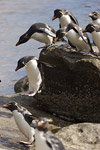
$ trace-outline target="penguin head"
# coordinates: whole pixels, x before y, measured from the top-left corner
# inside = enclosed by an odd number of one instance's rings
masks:
[[[16,44],[17,47],[19,45],[25,43],[30,39],[30,35],[29,37],[28,33],[26,33],[21,36]]]
[[[91,20],[95,20],[99,18],[100,18],[100,13],[96,12],[93,12],[87,15],[93,19]]]
[[[93,33],[92,32],[96,30],[99,26],[95,24],[88,24],[85,29],[82,30],[83,34],[85,32]]]
[[[32,125],[33,127],[38,129],[40,131],[44,131],[44,132],[48,131],[48,124],[54,120],[50,119],[49,119],[45,117],[40,117],[39,119],[34,121],[35,122],[31,122],[34,123]],[[34,118],[33,117],[33,119],[34,119]]]
[[[58,41],[58,40],[63,38],[65,36],[66,32],[65,33],[65,28],[59,28],[61,29],[57,30],[56,34],[56,38],[54,38],[54,42]]]
[[[38,58],[34,56],[26,56],[22,57],[22,58],[18,60],[16,69],[15,70],[15,71],[20,70],[18,69],[25,67],[23,66],[27,66],[26,65],[30,60],[35,59],[33,60],[38,60]]]
[[[37,122],[37,129],[40,131],[44,131],[44,132],[48,130],[48,125],[51,121],[52,123],[52,119],[49,119],[44,117],[40,117],[40,118]]]
[[[60,18],[63,14],[64,16],[64,11],[66,10],[62,9],[57,9],[55,10],[54,11],[54,16],[52,17],[52,21],[56,19],[56,18]]]
[[[10,110],[11,112],[15,110],[18,110],[18,106],[17,102],[10,102],[10,103],[2,105],[2,107]]]

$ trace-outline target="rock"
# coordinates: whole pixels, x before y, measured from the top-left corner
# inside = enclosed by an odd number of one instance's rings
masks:
[[[26,142],[27,140],[24,135],[20,132],[16,124],[11,112],[8,110],[1,107],[0,108],[0,150],[26,150],[28,149],[24,146],[20,144],[19,145],[19,141],[25,140]],[[18,104],[20,104],[25,107],[31,111],[31,107],[30,109],[27,107],[31,106],[31,104],[36,100],[32,100],[34,99],[32,98],[31,97],[29,102],[29,98],[28,96],[14,95],[8,95],[4,96],[0,96],[0,106],[9,102],[14,101],[18,102]],[[34,145],[29,149],[31,150],[35,150]]]
[[[0,108],[0,150],[35,150],[34,143],[33,144],[30,148],[28,148],[23,145],[19,144],[19,141],[27,141],[27,140],[24,135],[20,132],[16,124],[11,112],[8,110],[1,107]],[[43,117],[43,116],[46,117],[51,118],[55,121],[53,123],[59,126],[65,126],[66,124],[66,122],[47,113],[40,110],[33,109],[36,103],[35,104],[35,99],[33,99],[33,97],[24,96],[18,94],[12,95],[0,96],[0,106],[4,104],[9,102],[14,101],[19,102],[17,103],[23,106],[29,110],[30,112],[34,114],[34,113],[39,115]],[[58,128],[56,126],[52,124],[51,126],[51,130],[52,129]],[[68,126],[71,123],[67,123]]]
[[[35,95],[37,102],[38,107],[44,110],[57,115],[58,116],[70,121],[75,122],[85,122],[83,121],[92,122],[100,122],[100,107],[99,109],[100,103],[100,58],[92,55],[86,55],[80,54],[71,49],[64,48],[63,46],[54,46],[46,50],[42,50],[40,54],[40,60],[50,63],[53,67],[51,68],[52,67],[43,66],[44,74],[44,82],[45,86],[44,90],[40,93]]]
[[[100,150],[100,124],[85,123],[81,123],[79,124],[74,124],[67,127],[65,127],[58,131],[57,135],[60,139],[64,145],[66,149],[71,150]]]
[[[29,84],[27,76],[24,77],[18,81],[16,83],[14,87],[14,91],[17,93],[23,92],[24,91],[28,91]]]

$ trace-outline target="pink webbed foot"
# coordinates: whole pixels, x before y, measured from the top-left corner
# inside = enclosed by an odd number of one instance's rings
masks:
[[[32,145],[32,143],[23,141],[20,141],[19,143],[27,147],[33,146]]]
[[[42,47],[37,48],[40,49],[46,49],[51,45],[46,45]]]

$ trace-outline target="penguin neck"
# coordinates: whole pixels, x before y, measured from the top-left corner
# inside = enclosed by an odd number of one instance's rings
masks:
[[[94,25],[95,24],[100,25],[100,18],[99,18],[95,20],[93,20]]]
[[[33,60],[29,61],[25,66],[25,70],[26,68],[27,75],[31,73],[31,74],[34,73],[35,73],[35,71],[37,68],[37,64],[36,60]]]
[[[37,65],[37,61],[35,60],[36,61],[33,60],[31,61],[29,62],[31,63],[27,63],[26,67],[25,65],[27,75],[29,82],[30,86],[31,85],[37,84],[36,83],[38,80],[40,83],[41,78],[41,74]]]
[[[48,130],[48,127],[44,128],[40,126],[41,127],[39,127],[36,129],[42,133],[43,132],[44,133],[48,132],[49,128]]]
[[[71,20],[69,16],[69,15],[62,15],[59,19],[60,25],[61,23],[61,27],[67,26],[70,22],[71,24]]]
[[[36,67],[37,69],[37,61],[35,60],[30,60],[26,65],[25,67],[26,69],[32,67],[35,69]]]

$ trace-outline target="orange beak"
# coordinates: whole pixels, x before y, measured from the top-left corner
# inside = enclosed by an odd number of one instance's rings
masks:
[[[84,29],[82,29],[83,34],[85,32],[87,31]]]
[[[56,17],[52,17],[52,21],[56,19]]]
[[[20,68],[16,67],[15,71],[20,70],[18,69]]]
[[[55,43],[59,40],[58,39],[56,36],[54,39],[54,43]]]
[[[88,13],[88,17],[92,17],[92,16],[91,12],[89,15]]]
[[[43,125],[42,124],[41,122],[40,122],[39,121],[37,125],[38,127]]]
[[[7,108],[9,106],[5,104],[0,107],[4,108]]]
[[[20,44],[17,42],[16,45],[17,46]]]

